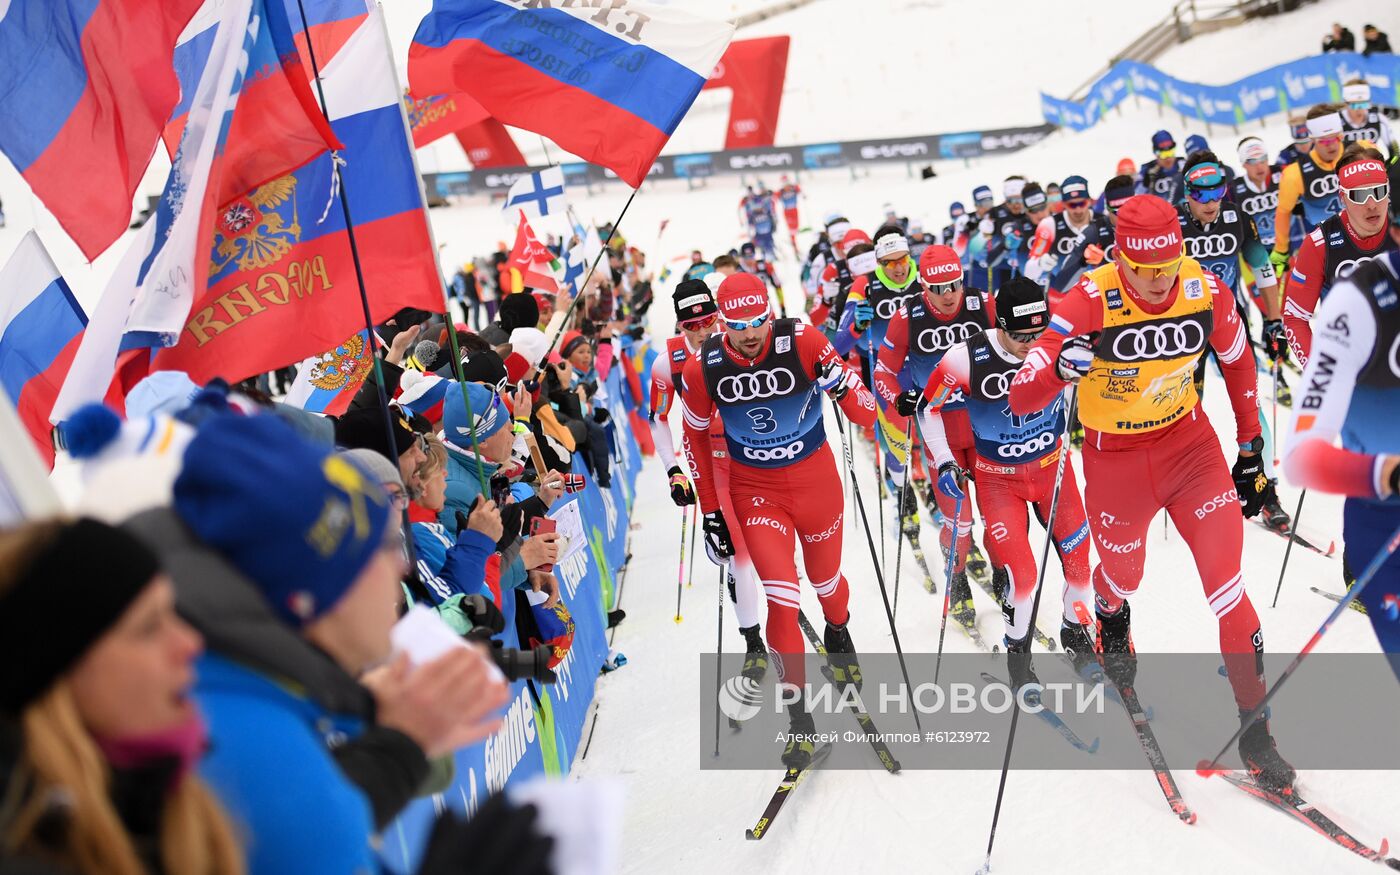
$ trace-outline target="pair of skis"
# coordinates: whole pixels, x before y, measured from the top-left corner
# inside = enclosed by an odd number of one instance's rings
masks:
[[[762,814],[753,827],[746,830],[746,839],[759,840],[764,837],[795,788],[803,783],[812,772],[819,767],[831,753],[832,744],[828,742],[816,748],[808,765],[801,769],[788,768],[768,802]],[[862,706],[853,715],[863,732],[869,740],[877,757],[886,770],[892,774],[898,773],[901,767],[886,744],[880,738],[874,723],[868,712]],[[829,655],[823,643],[805,614],[799,610],[798,620],[800,626],[818,654],[829,659]],[[830,667],[824,664],[821,671],[830,683],[835,683]]]
[[[1283,794],[1262,786],[1243,773],[1225,769],[1209,769],[1209,764],[1203,761],[1196,771],[1204,776],[1219,774],[1234,786],[1307,825],[1339,846],[1372,861],[1383,862],[1391,868],[1400,870],[1400,861],[1387,857],[1388,841],[1383,839],[1379,850],[1370,848],[1308,802],[1293,788]],[[1190,825],[1197,823],[1197,815],[1186,805],[1134,688],[1113,681],[1158,784],[1171,810],[1184,823]],[[1081,604],[1076,604],[1076,612],[1082,624],[1089,623],[1087,609]],[[1112,678],[1104,666],[1105,675]]]

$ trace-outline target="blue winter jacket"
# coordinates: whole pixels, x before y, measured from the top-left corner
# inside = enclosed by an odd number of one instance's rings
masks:
[[[449,446],[448,451],[446,501],[444,508],[439,515],[439,520],[446,534],[455,538],[457,533],[456,511],[460,510],[468,516],[478,496],[482,494],[481,484],[483,480],[489,484],[490,479],[498,470],[499,466]],[[527,583],[526,567],[517,554],[508,562],[503,560],[501,564],[499,584],[502,591],[521,587]]]
[[[240,834],[249,836],[248,871],[253,875],[343,875],[380,872],[371,845],[374,829],[370,801],[346,776],[328,751],[336,740],[357,735],[363,728],[359,720],[330,713],[301,694],[239,664],[211,653],[198,660],[195,696],[208,724],[210,749],[199,770],[231,815]]]

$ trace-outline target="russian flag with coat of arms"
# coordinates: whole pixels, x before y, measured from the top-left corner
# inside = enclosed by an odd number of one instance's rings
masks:
[[[634,2],[552,8],[535,0],[437,0],[420,25],[409,51],[409,76],[413,94],[468,92],[501,122],[546,135],[571,153],[609,168],[634,188],[639,186],[727,48],[735,29],[731,23],[702,18],[670,7]]]

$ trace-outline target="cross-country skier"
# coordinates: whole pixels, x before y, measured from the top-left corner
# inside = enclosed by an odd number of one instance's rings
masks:
[[[1198,152],[1212,151],[1205,137],[1198,134],[1194,134],[1187,137],[1185,142],[1186,164],[1190,164],[1191,156]],[[1238,175],[1232,167],[1217,158],[1217,162],[1226,179],[1227,185],[1226,199],[1230,196],[1230,187]]]
[[[841,481],[825,433],[822,392],[828,392],[853,423],[867,426],[875,421],[875,399],[817,329],[794,320],[774,320],[763,283],[750,274],[736,274],[722,282],[717,297],[723,332],[708,339],[683,370],[684,445],[692,463],[707,544],[721,557],[734,555],[731,524],[741,530],[768,600],[768,642],[777,659],[781,683],[801,689],[805,683],[803,636],[798,627],[799,592],[794,557],[794,545],[800,542],[806,575],[819,598],[826,621],[824,641],[837,682],[858,683],[859,669],[849,631],[848,585],[840,570],[844,502],[841,490],[831,487]],[[800,700],[789,708],[792,735],[782,759],[789,768],[805,768],[812,754],[813,721]],[[722,422],[730,462],[729,490],[735,512],[732,521],[722,509],[712,456],[700,449],[709,447],[711,423],[716,416]]]
[[[1243,173],[1235,178],[1231,187],[1231,198],[1253,221],[1260,240],[1267,247],[1272,248],[1275,237],[1275,213],[1278,197],[1278,186],[1283,170],[1270,164],[1267,147],[1259,137],[1249,136],[1242,139],[1237,146],[1237,154],[1243,168]]]
[[[1319,104],[1307,112],[1307,126],[1313,142],[1312,149],[1297,161],[1285,167],[1280,180],[1275,222],[1275,229],[1285,227],[1296,206],[1302,205],[1301,217],[1304,233],[1309,233],[1327,218],[1340,212],[1336,168],[1343,152],[1342,119],[1335,105]],[[1276,233],[1272,258],[1277,276],[1284,276],[1287,270],[1291,241],[1289,237]]]
[[[1231,292],[1184,253],[1177,211],[1163,199],[1139,195],[1120,208],[1116,231],[1116,261],[1089,272],[1055,308],[1050,327],[1034,345],[1011,386],[1010,407],[1014,415],[1031,415],[1046,408],[1069,382],[1077,381],[1079,414],[1087,432],[1084,447],[1085,504],[1100,561],[1094,572],[1097,650],[1109,656],[1110,675],[1119,685],[1131,685],[1136,673],[1128,601],[1143,580],[1148,525],[1164,507],[1194,556],[1207,601],[1218,619],[1220,648],[1241,716],[1251,711],[1264,697],[1262,631],[1241,574],[1243,518],[1259,512],[1267,480],[1263,474],[1255,369]],[[1234,413],[1239,456],[1233,470],[1227,467],[1217,435],[1199,405],[1192,373],[1208,344],[1217,353]],[[1265,719],[1247,726],[1239,742],[1240,755],[1256,780],[1270,788],[1291,787],[1294,771],[1277,751]]]
[[[1321,299],[1325,299],[1333,283],[1346,277],[1361,262],[1396,247],[1396,243],[1387,232],[1387,214],[1390,203],[1389,181],[1379,151],[1360,143],[1349,145],[1336,167],[1344,208],[1340,215],[1329,217],[1310,233],[1299,248],[1287,286],[1283,317],[1290,345],[1299,363],[1307,364],[1311,346],[1311,317]]]
[[[990,186],[980,185],[972,190],[974,211],[957,220],[959,230],[958,239],[967,241],[960,250],[969,283],[975,288],[991,289],[991,280],[987,250],[996,225],[990,220],[996,202]]]
[[[1344,107],[1342,111],[1343,135],[1346,144],[1361,141],[1368,141],[1394,159],[1397,154],[1397,145],[1388,120],[1372,104],[1371,86],[1362,78],[1355,78],[1344,84],[1342,95]]]
[[[988,528],[987,546],[993,565],[1008,569],[1009,585],[1004,597],[1005,643],[1008,653],[1030,653],[1030,614],[1037,574],[1035,557],[1028,539],[1028,502],[1043,525],[1048,518],[1065,420],[1064,397],[1056,394],[1046,408],[1031,416],[1012,416],[1007,406],[1008,388],[1031,346],[1050,324],[1045,290],[1027,278],[1014,278],[996,294],[995,327],[977,333],[948,350],[921,390],[928,402],[919,424],[938,471],[937,489],[950,500],[964,500],[963,469],[949,444],[947,403],[962,398],[975,440],[975,453],[969,453],[977,485],[977,501]],[[1093,643],[1075,617],[1074,603],[1090,604],[1089,529],[1072,466],[1067,459],[1052,535],[1064,565],[1066,581],[1060,637],[1065,651],[1083,665],[1093,658]],[[1028,659],[1009,659],[1013,688],[1036,681]]]
[[[1277,162],[1280,168],[1299,161],[1308,154],[1312,147],[1312,138],[1307,122],[1306,112],[1297,112],[1289,115],[1289,123],[1292,140],[1290,144],[1280,151]]]
[[[1262,341],[1276,379],[1280,403],[1291,404],[1284,381],[1278,370],[1287,353],[1277,285],[1266,247],[1260,242],[1253,220],[1236,205],[1223,201],[1230,185],[1212,151],[1193,151],[1183,171],[1186,199],[1177,208],[1185,252],[1231,291],[1248,340],[1250,336],[1250,296],[1263,315]],[[1262,519],[1269,528],[1286,533],[1291,520],[1279,504],[1272,462],[1274,457],[1273,436],[1261,409],[1260,424],[1265,447],[1261,456],[1268,481],[1263,500]],[[1203,394],[1207,355],[1202,355],[1198,362],[1195,377],[1197,394]],[[1255,284],[1247,293],[1240,267],[1242,262],[1252,268]],[[1251,341],[1250,357],[1255,360]]]
[[[703,343],[717,331],[718,311],[709,288],[702,280],[685,280],[678,284],[673,296],[679,334],[667,340],[665,362],[658,360],[652,369],[650,397],[651,429],[657,452],[667,469],[672,500],[682,508],[696,503],[693,487],[677,461],[668,416],[686,364],[697,355]],[[741,530],[732,534],[733,557],[729,561],[729,585],[740,629],[747,648],[743,674],[757,681],[761,679],[767,667],[767,651],[760,633],[760,609],[754,569]],[[711,428],[709,443],[697,442],[693,448],[710,456],[716,494],[721,509],[736,519],[728,487],[730,470],[723,434],[717,421]],[[723,560],[712,553],[711,560],[722,565]]]
[[[772,269],[771,264],[759,250],[753,242],[745,242],[741,247],[739,255],[739,265],[741,270],[761,278],[777,297],[781,318],[787,318],[783,287]]]
[[[995,310],[986,291],[964,285],[964,273],[955,250],[941,245],[927,248],[918,265],[919,292],[892,317],[881,345],[875,379],[876,391],[883,403],[883,416],[895,418],[901,430],[908,432],[907,418],[915,413],[931,374],[950,348],[994,324]],[[927,505],[940,508],[942,519],[940,543],[954,570],[950,594],[950,612],[964,625],[975,623],[975,611],[967,578],[966,564],[971,541],[972,517],[970,504],[964,503],[959,515],[953,499],[930,486]],[[945,441],[955,462],[964,470],[971,470],[975,455],[973,433],[962,396],[955,394],[944,400]],[[926,458],[933,458],[931,445],[924,448]]]
[[[988,217],[979,222],[979,230],[986,242],[986,251],[990,272],[989,290],[994,292],[1000,285],[1021,273],[1026,251],[1035,227],[1028,219],[1023,191],[1027,183],[1021,176],[1010,176],[1004,182],[1004,202],[993,208]]]
[[[1152,161],[1142,164],[1137,173],[1138,193],[1145,193],[1157,196],[1172,204],[1178,203],[1182,195],[1182,168],[1184,161],[1176,155],[1176,142],[1167,130],[1158,130],[1152,137],[1152,147],[1155,157]]]
[[[812,324],[820,327],[843,357],[848,354],[862,338],[873,317],[873,311],[862,296],[852,303],[854,309],[849,320],[845,318],[847,298],[854,285],[873,272],[877,266],[873,248],[868,235],[858,229],[850,228],[836,246],[832,246],[831,261],[822,270],[818,305],[810,313]]]
[[[780,177],[781,185],[775,195],[781,205],[795,255],[797,251],[796,236],[800,226],[799,207],[799,199],[802,195],[802,188],[785,175]]]
[[[1393,250],[1363,263],[1346,279],[1339,282],[1318,309],[1311,358],[1302,378],[1307,393],[1296,411],[1286,445],[1284,467],[1290,481],[1299,486],[1348,496],[1344,506],[1343,532],[1349,554],[1365,562],[1380,552],[1400,521],[1400,360],[1395,352],[1400,343],[1400,252]],[[1392,669],[1400,679],[1400,552],[1392,553],[1360,596],[1383,650],[1390,655]],[[1392,208],[1389,235],[1400,242],[1400,212]]]
[[[1125,174],[1113,177],[1106,185],[1102,197],[1105,203],[1103,213],[1093,213],[1087,181],[1081,176],[1070,176],[1061,185],[1066,211],[1054,219],[1054,237],[1049,254],[1057,255],[1058,259],[1048,277],[1049,299],[1053,307],[1062,293],[1072,287],[1083,272],[1099,266],[1112,254],[1116,212],[1134,193],[1133,178]]]
[[[949,213],[950,223],[943,228],[940,242],[944,245],[956,248],[960,234],[960,223],[962,218],[966,213],[966,209],[962,201],[953,201],[949,207]]]

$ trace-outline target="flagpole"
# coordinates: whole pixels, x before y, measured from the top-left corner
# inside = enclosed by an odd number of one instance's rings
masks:
[[[453,370],[458,382],[468,419],[474,426],[468,431],[473,453],[481,460],[481,454],[474,424],[475,420],[467,390],[458,337],[451,311],[451,303],[447,293],[446,279],[442,272],[441,261],[437,256],[438,248],[428,206],[428,198],[419,169],[410,125],[402,98],[398,103],[402,127],[420,195],[425,223],[442,294],[444,306],[443,314],[451,352]],[[382,3],[376,3],[375,7],[380,20],[380,33],[384,49],[388,58],[396,94],[407,94],[397,76],[397,68],[387,36],[387,30],[383,25]],[[476,467],[477,477],[484,498],[490,498],[490,493],[484,472],[479,463]]]

